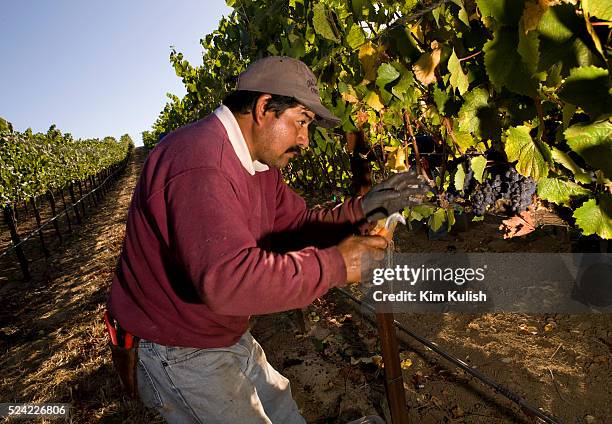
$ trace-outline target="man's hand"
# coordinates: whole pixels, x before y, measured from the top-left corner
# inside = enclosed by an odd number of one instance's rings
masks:
[[[406,172],[399,173],[376,185],[363,197],[362,202],[363,211],[368,221],[373,222],[384,218],[409,206],[422,203],[425,199],[425,194],[431,189],[423,179],[417,175],[415,171],[412,169]]]
[[[369,270],[374,268],[378,263],[384,259],[385,249],[387,246],[387,240],[381,236],[351,236],[340,242],[337,247],[343,257],[347,272],[347,282],[359,282],[362,278],[362,270],[364,274]]]

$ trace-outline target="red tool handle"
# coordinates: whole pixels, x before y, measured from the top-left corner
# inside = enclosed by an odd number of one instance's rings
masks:
[[[126,332],[125,335],[125,346],[123,346],[127,349],[131,349],[133,346],[133,342],[134,336],[131,334]]]
[[[118,344],[116,328],[111,324],[110,319],[108,312],[109,311],[105,311],[104,314],[104,319],[107,330],[109,333],[111,339],[111,343],[115,346],[119,345]]]

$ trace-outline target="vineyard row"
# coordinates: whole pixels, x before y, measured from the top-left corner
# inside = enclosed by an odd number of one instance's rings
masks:
[[[0,253],[0,259],[15,251],[17,255],[23,276],[30,279],[29,263],[23,248],[24,243],[38,235],[41,250],[46,258],[51,256],[45,240],[44,229],[52,225],[60,245],[63,241],[59,223],[61,217],[66,216],[67,232],[72,232],[72,225],[69,211],[73,214],[77,224],[81,224],[86,212],[85,201],[92,203],[95,207],[109,189],[109,185],[125,167],[134,145],[128,134],[122,136],[119,141],[110,136],[103,139],[74,140],[70,134],[63,134],[53,126],[45,133],[33,134],[29,129],[22,133],[14,132],[6,121],[0,119],[0,206],[3,210],[4,220],[10,233],[12,245]],[[18,223],[28,217],[31,209],[36,224],[31,223],[25,236],[19,234]],[[51,214],[44,222],[41,216],[41,209],[46,202]],[[61,211],[57,204],[61,198]]]

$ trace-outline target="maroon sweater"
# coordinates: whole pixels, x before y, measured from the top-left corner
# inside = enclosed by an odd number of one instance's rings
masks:
[[[351,199],[331,210],[309,211],[303,199],[288,188],[278,170],[272,169],[250,175],[240,162],[219,119],[212,115],[166,136],[149,154],[136,187],[129,210],[124,244],[112,285],[108,308],[125,329],[139,337],[164,345],[208,348],[233,345],[247,329],[250,315],[271,313],[304,307],[336,285],[345,284],[346,270],[342,256],[334,244],[357,229],[364,219],[360,199]]]

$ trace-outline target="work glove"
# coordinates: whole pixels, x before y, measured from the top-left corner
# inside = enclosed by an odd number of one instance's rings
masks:
[[[415,171],[412,169],[408,171],[399,173],[376,185],[367,193],[362,197],[362,207],[367,220],[373,222],[387,217],[391,214],[402,210],[407,207],[422,203],[426,199],[426,195],[431,189],[422,177],[418,176]]]

